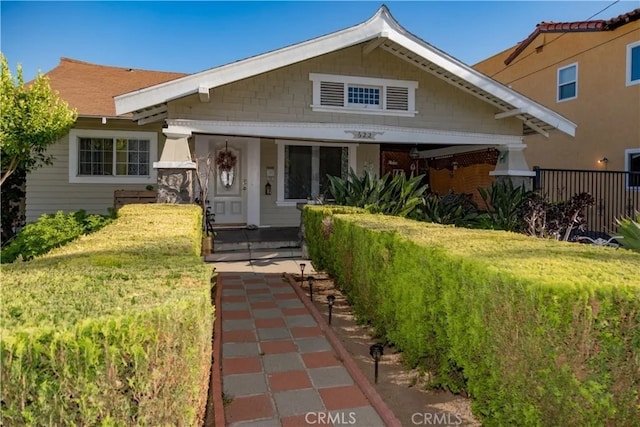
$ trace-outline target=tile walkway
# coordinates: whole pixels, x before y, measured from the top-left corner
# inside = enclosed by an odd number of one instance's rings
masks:
[[[216,326],[217,346],[219,378],[224,395],[224,426],[265,426],[346,425],[371,427],[400,424],[362,374],[330,328],[298,285],[279,274],[246,272],[223,272],[219,274],[216,296],[217,315]],[[222,422],[221,416],[216,413],[216,421]]]

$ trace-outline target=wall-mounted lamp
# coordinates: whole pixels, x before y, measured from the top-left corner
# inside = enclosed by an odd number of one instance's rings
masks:
[[[451,161],[451,177],[453,177],[455,173],[455,172],[458,168],[458,166],[459,166],[457,161],[453,161],[452,163]]]
[[[417,160],[419,157],[419,152],[417,146],[417,145],[413,147],[412,147],[410,151],[409,152],[409,157],[413,160]]]
[[[609,160],[607,157],[603,157],[603,158],[598,160],[598,163],[603,164],[607,164]]]
[[[269,181],[265,185],[265,195],[271,195],[272,193],[272,187]]]

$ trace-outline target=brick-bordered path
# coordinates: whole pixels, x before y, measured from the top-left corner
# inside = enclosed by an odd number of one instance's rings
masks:
[[[373,427],[400,424],[365,378],[330,328],[297,284],[279,274],[233,273],[219,273],[216,294],[216,333],[214,350],[214,371],[213,386],[223,391],[223,395],[218,394],[216,408],[224,410],[224,422],[221,414],[216,413],[216,425],[241,426],[264,426],[347,425]]]

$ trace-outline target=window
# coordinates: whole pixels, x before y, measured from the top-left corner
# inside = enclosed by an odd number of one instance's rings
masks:
[[[640,148],[635,149],[629,149],[625,150],[625,170],[632,173],[628,175],[627,186],[630,189],[640,190]]]
[[[558,102],[577,98],[577,82],[578,64],[577,63],[558,69]]]
[[[627,59],[626,82],[627,86],[633,85],[640,84],[640,41],[627,45]]]
[[[416,115],[415,106],[415,91],[419,84],[414,81],[409,81],[349,76],[310,73],[310,79],[313,83],[313,103],[311,107],[313,111],[322,112],[345,112],[359,114],[377,114],[412,117]]]
[[[291,206],[298,202],[305,201],[309,198],[315,199],[320,196],[331,199],[328,175],[346,178],[350,168],[355,168],[355,144],[342,145],[334,144],[324,144],[305,142],[291,142],[278,141],[278,198],[277,205],[282,206]]]
[[[153,132],[130,132],[83,130],[73,129],[69,135],[69,182],[76,183],[155,183],[156,178],[155,172],[151,167],[151,163],[157,156],[157,134]]]
[[[380,95],[381,87],[376,87],[356,86],[348,85],[348,107],[365,108],[372,106],[375,108],[380,108]]]

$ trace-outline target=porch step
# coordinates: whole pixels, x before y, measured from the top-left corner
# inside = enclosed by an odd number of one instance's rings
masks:
[[[302,253],[300,247],[280,248],[271,249],[267,248],[251,250],[232,250],[220,251],[214,247],[214,253],[212,254],[205,255],[205,262],[218,262],[241,261],[264,260],[272,259],[295,258],[301,257]]]
[[[300,244],[297,240],[294,241],[290,240],[274,241],[234,242],[227,242],[214,240],[214,252],[244,251],[273,250],[283,248],[299,248]]]

